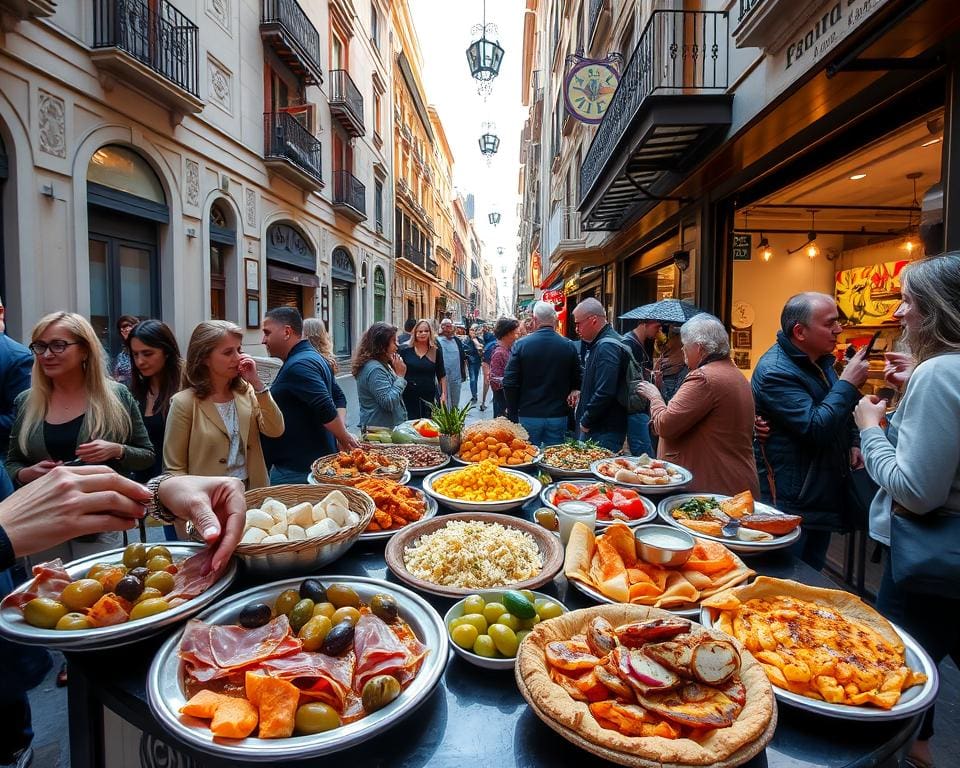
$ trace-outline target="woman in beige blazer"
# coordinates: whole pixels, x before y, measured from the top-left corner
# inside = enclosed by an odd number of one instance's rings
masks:
[[[253,359],[241,352],[242,332],[238,326],[224,321],[207,321],[199,324],[190,338],[184,373],[184,389],[172,397],[166,424],[163,451],[164,469],[171,474],[238,477],[251,489],[270,485],[260,439],[261,433],[269,437],[280,437],[284,431],[283,416],[268,390],[259,378]]]
[[[681,326],[682,349],[689,373],[667,405],[655,384],[642,382],[636,390],[650,400],[651,431],[659,436],[658,458],[678,464],[690,470],[695,476],[687,491],[734,495],[748,489],[759,500],[759,483],[753,451],[754,403],[750,384],[730,358],[729,338],[723,324],[711,314],[700,313]]]

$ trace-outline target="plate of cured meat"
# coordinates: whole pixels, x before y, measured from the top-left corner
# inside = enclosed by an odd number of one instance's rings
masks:
[[[217,599],[231,584],[238,569],[234,558],[218,573],[208,572],[213,552],[202,544],[182,542],[167,542],[163,545],[148,547],[138,544],[94,554],[64,565],[59,559],[35,566],[32,579],[7,596],[0,605],[0,635],[20,644],[37,645],[68,651],[98,651],[132,643],[154,634],[197,613]]]
[[[160,647],[148,674],[147,691],[151,711],[166,730],[197,749],[224,758],[256,763],[309,758],[343,750],[370,739],[410,715],[431,694],[442,674],[448,658],[447,632],[441,617],[425,600],[409,590],[385,581],[358,576],[325,576],[275,582],[243,591],[200,615]]]

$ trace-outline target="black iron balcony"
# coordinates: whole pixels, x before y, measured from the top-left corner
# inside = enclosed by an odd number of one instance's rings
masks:
[[[650,209],[671,190],[717,138],[727,130],[731,121],[732,96],[726,93],[728,82],[727,45],[727,13],[714,11],[655,11],[646,25],[581,166],[580,176],[582,227],[586,230],[617,230],[629,220]]]
[[[426,268],[429,273],[436,277],[440,276],[439,275],[439,267],[437,262],[432,259],[428,259]]]
[[[108,72],[116,80],[129,82],[163,103],[180,116],[201,111],[204,103],[199,99],[198,50],[198,27],[166,0],[153,5],[146,0],[94,0],[93,39],[91,58],[97,67]]]
[[[293,73],[303,79],[306,84],[322,85],[322,74],[320,52],[320,35],[297,0],[262,0],[262,9],[260,29],[261,39],[268,44]]]
[[[610,19],[610,0],[591,0],[589,10],[588,45],[591,46],[600,31],[608,26]]]
[[[323,187],[320,141],[314,136],[290,113],[264,113],[264,156],[267,167],[305,189],[316,191]]]
[[[739,7],[738,24],[743,22],[752,11],[764,1],[762,0],[739,0]]]
[[[331,113],[342,125],[351,138],[363,136],[365,132],[363,108],[363,98],[347,71],[343,70],[330,70],[330,93],[329,102]]]
[[[425,256],[423,251],[415,247],[413,243],[407,242],[403,244],[403,248],[401,253],[402,257],[423,269],[426,269],[426,265]]]
[[[367,218],[366,211],[365,186],[348,171],[344,170],[338,170],[333,173],[333,207],[355,222],[361,222]]]

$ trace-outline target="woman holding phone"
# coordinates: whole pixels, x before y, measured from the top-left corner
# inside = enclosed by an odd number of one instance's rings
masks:
[[[397,328],[387,323],[377,321],[364,333],[353,361],[352,370],[357,382],[357,389],[360,412],[359,421],[361,426],[373,426],[394,427],[407,419],[407,411],[402,397],[407,385],[405,377],[408,368],[397,351]]]

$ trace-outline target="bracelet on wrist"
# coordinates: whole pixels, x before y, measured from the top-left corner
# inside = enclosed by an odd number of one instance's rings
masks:
[[[174,475],[169,474],[162,474],[148,481],[146,485],[151,494],[151,500],[147,506],[147,514],[156,519],[166,524],[171,524],[176,520],[176,516],[162,505],[159,496],[160,484]]]

